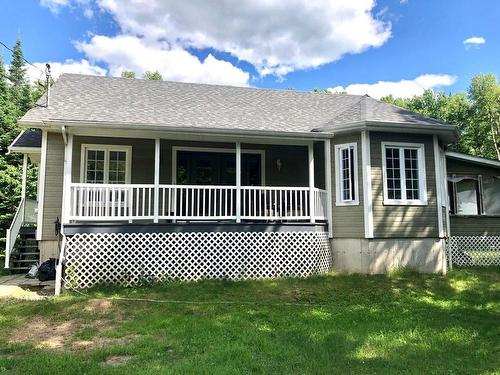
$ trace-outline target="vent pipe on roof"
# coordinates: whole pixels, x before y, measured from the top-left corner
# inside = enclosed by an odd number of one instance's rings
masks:
[[[45,71],[46,77],[46,105],[47,109],[49,107],[50,97],[50,92],[51,74],[51,70],[50,63],[49,65],[47,62]]]

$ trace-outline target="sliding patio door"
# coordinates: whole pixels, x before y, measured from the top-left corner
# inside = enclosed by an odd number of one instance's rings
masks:
[[[177,184],[186,185],[230,185],[234,186],[236,183],[236,162],[234,153],[222,152],[178,151],[177,156]],[[242,173],[241,180],[243,185],[259,186],[262,185],[261,155],[252,153],[242,153]]]
[[[186,216],[197,216],[223,218],[236,215],[236,157],[234,152],[222,152],[192,151],[177,151],[176,182],[180,185],[195,185],[180,190],[176,200],[177,211]],[[243,186],[247,185],[262,186],[262,160],[260,154],[250,153],[242,153],[242,173],[241,180]]]

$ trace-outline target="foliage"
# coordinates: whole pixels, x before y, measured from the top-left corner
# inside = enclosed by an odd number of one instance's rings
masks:
[[[388,96],[380,100],[457,126],[461,136],[458,144],[451,146],[451,149],[473,155],[500,160],[500,85],[492,74],[474,76],[469,87],[468,95],[464,93],[448,94],[441,92],[436,93],[431,90],[426,90],[422,95],[411,98],[405,99]]]
[[[18,204],[21,190],[22,157],[17,154],[7,155],[8,147],[21,130],[17,125],[17,119],[23,115],[34,103],[41,94],[41,89],[30,86],[26,73],[25,63],[22,50],[21,41],[17,39],[13,52],[8,72],[6,72],[3,60],[0,55],[0,243],[5,241],[5,231],[9,226]],[[36,185],[36,168],[32,165],[28,172],[28,181],[27,192],[29,197],[35,197]],[[0,247],[4,248],[3,242]]]
[[[0,305],[0,325],[0,367],[8,374],[143,374],[176,373],[231,374],[245,373],[293,374],[495,374],[500,367],[498,318],[500,313],[499,287],[500,271],[493,269],[453,271],[446,276],[401,272],[390,275],[360,275],[332,274],[304,279],[289,279],[239,282],[205,281],[194,283],[170,283],[137,289],[104,289],[42,301],[14,301]],[[106,362],[113,356],[130,359],[126,364],[111,366]],[[105,297],[125,297],[129,300],[97,299]],[[169,302],[155,303],[154,299]]]
[[[163,79],[161,74],[157,71],[152,72],[150,71],[146,71],[143,76],[143,78],[151,80],[161,80]]]
[[[472,104],[471,109],[478,128],[482,129],[483,132],[488,134],[488,139],[493,145],[498,160],[500,160],[500,85],[496,78],[493,74],[487,74],[485,75],[479,75],[473,78],[468,92]]]
[[[124,78],[136,78],[136,76],[135,72],[131,71],[124,71],[121,73],[121,77]]]

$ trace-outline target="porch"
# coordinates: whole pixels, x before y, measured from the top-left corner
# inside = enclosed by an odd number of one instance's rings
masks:
[[[76,134],[67,134],[65,149],[64,180],[62,218],[63,225],[73,223],[180,223],[205,221],[243,223],[254,222],[259,223],[318,222],[328,224],[331,209],[327,183],[331,180],[330,157],[330,143],[325,141],[285,141],[277,139],[267,139],[258,143],[227,142],[227,138],[217,138],[205,137],[205,141],[160,138],[150,139],[137,139],[118,137],[92,137]]]
[[[62,217],[64,240],[59,262],[57,292],[61,287],[86,288],[101,283],[136,285],[144,281],[181,280],[196,280],[208,278],[243,279],[282,277],[301,277],[326,271],[331,268],[332,260],[329,239],[331,235],[331,177],[330,142],[326,140],[285,139],[276,137],[240,137],[155,133],[157,138],[147,137],[152,133],[128,133],[127,137],[117,137],[111,132],[89,135],[83,130],[73,130],[65,135],[64,154]]]

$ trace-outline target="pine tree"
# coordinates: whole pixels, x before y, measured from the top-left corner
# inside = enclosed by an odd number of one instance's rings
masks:
[[[20,39],[17,39],[13,51],[11,61],[9,68],[9,79],[11,83],[14,87],[20,88],[27,83],[26,76],[26,71],[23,52]]]
[[[23,114],[30,108],[32,104],[31,89],[26,74],[26,70],[24,56],[22,49],[21,41],[17,38],[13,51],[9,71],[8,78],[11,84],[10,87],[10,95],[16,107],[16,117],[19,117]]]

